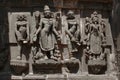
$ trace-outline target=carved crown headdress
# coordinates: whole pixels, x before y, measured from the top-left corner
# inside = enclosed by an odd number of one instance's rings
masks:
[[[69,10],[67,14],[67,15],[72,14],[73,14],[75,13],[71,10]]]
[[[17,15],[17,21],[26,21],[27,19],[28,18],[24,15]]]
[[[45,13],[46,12],[50,12],[50,9],[48,5],[45,5],[44,8]]]
[[[97,11],[95,11],[91,14],[91,18],[96,17],[98,17],[98,15]]]

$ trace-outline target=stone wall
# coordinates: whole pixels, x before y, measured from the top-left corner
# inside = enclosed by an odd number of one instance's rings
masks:
[[[114,0],[113,6],[112,17],[112,23],[113,35],[115,43],[116,51],[117,58],[116,56],[117,60],[118,71],[118,73],[119,71],[118,76],[120,80],[120,22],[119,24],[120,16],[120,0]]]

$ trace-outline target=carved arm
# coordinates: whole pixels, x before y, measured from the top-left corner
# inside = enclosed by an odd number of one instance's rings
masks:
[[[35,33],[34,36],[38,36],[36,35],[41,31],[42,25],[42,18],[39,25],[39,27]]]
[[[54,19],[53,21],[53,30],[54,34],[55,34],[59,40],[60,37],[55,27],[56,27],[56,23],[55,25],[56,21]]]

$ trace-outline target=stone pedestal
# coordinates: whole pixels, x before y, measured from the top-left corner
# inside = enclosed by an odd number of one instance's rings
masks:
[[[23,77],[21,76],[12,76],[11,79],[14,80],[118,80],[116,76],[106,75],[87,75],[73,74],[67,74],[63,75],[59,74],[54,74],[56,75],[27,75]]]

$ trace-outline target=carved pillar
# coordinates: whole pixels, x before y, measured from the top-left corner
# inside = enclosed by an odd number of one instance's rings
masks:
[[[113,5],[112,18],[112,22],[113,34],[115,40],[116,40],[115,44],[116,42],[116,55],[117,61],[118,71],[118,75],[119,79],[120,79],[119,75],[120,77],[120,67],[119,69],[120,65],[120,22],[119,24],[120,18],[120,0],[113,0]]]

